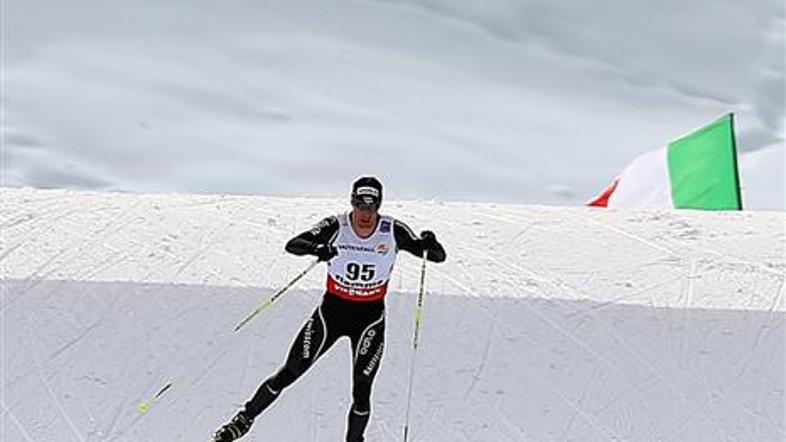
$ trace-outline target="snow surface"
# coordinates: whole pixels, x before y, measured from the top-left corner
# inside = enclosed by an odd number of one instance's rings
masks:
[[[731,110],[737,113],[745,207],[786,210],[784,140],[786,6],[782,0],[606,0],[599,2],[536,0],[131,0],[3,0],[2,5],[2,118],[2,185],[156,192],[190,192],[333,196],[347,192],[347,183],[362,172],[381,175],[396,199],[429,198],[566,205],[584,203],[607,186],[636,155],[659,147]]]
[[[383,209],[416,229],[433,228],[448,250],[448,262],[428,267],[428,293],[414,383],[412,430],[414,441],[781,441],[786,439],[785,360],[786,215],[777,212],[712,213],[685,211],[621,211],[581,208],[571,209],[500,204],[387,201]],[[230,416],[282,362],[292,338],[319,301],[325,271],[320,267],[237,335],[231,328],[253,307],[308,264],[309,260],[284,254],[283,245],[290,236],[347,207],[346,200],[215,195],[91,193],[2,188],[0,263],[2,267],[0,439],[4,441],[201,441]],[[307,375],[296,383],[256,424],[247,441],[341,441],[349,399],[349,347],[341,340]],[[388,344],[376,385],[368,441],[401,441],[419,260],[404,253],[399,259],[388,301]],[[144,415],[135,408],[169,381],[174,386]]]

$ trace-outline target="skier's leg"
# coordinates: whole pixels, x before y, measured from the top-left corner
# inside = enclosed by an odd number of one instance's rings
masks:
[[[245,404],[245,412],[253,418],[263,412],[279,395],[282,390],[290,385],[309,369],[319,357],[335,342],[338,337],[328,329],[328,325],[323,314],[322,305],[315,310],[311,317],[303,326],[290,349],[285,365],[274,375],[261,384],[253,398]]]
[[[384,314],[369,324],[359,336],[352,336],[353,354],[353,402],[348,417],[347,442],[364,442],[364,433],[370,417],[371,406],[370,401],[373,382],[379,367],[384,350],[384,340],[385,327]]]

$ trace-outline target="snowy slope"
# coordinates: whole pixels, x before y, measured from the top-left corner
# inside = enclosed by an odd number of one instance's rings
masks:
[[[434,228],[450,253],[447,263],[430,266],[422,346],[418,355],[412,418],[414,441],[546,441],[555,440],[778,441],[786,439],[784,354],[786,215],[779,213],[626,212],[497,204],[388,201],[383,211],[401,217],[415,229]],[[238,335],[231,327],[260,300],[308,264],[308,260],[283,254],[284,241],[326,215],[346,209],[346,200],[211,195],[91,193],[4,188],[0,192],[2,291],[0,310],[2,329],[0,437],[3,441],[201,441],[234,411],[283,360],[290,340],[318,302],[325,272],[321,268]],[[349,400],[349,348],[342,340],[258,422],[248,441],[340,441]],[[388,299],[388,345],[376,387],[369,441],[401,440],[419,260],[401,255]],[[135,407],[168,382],[174,385],[144,416]]]
[[[430,198],[567,205],[584,203],[600,191],[637,155],[659,147],[729,111],[737,111],[745,207],[756,209],[786,209],[784,141],[784,34],[786,7],[782,0],[605,0],[601,2],[534,0],[173,0],[166,1],[46,0],[3,0],[2,23],[2,185],[160,192],[164,191],[328,196],[346,192],[346,183],[361,172],[381,175],[398,199]]]

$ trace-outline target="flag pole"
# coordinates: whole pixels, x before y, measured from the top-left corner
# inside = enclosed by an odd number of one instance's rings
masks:
[[[742,197],[741,184],[739,171],[738,158],[738,152],[736,140],[735,129],[734,130],[735,122],[735,116],[733,112],[730,112],[729,115],[730,119],[732,148],[733,161],[735,174],[735,178],[737,187],[737,198],[738,210],[743,210]]]

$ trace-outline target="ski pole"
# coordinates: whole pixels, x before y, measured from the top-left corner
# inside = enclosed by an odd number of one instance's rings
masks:
[[[410,366],[408,394],[406,410],[404,433],[404,442],[408,442],[409,428],[409,421],[412,393],[415,370],[415,358],[419,342],[420,327],[422,319],[424,299],[427,255],[427,251],[424,251],[422,259],[420,283],[415,316],[415,325],[413,341],[413,349]]]
[[[298,281],[314,268],[320,262],[317,260],[312,263],[304,270],[279,290],[250,313],[236,326],[234,330],[237,331],[248,323],[251,319],[271,305],[290,288]],[[137,410],[143,414],[147,413],[152,405],[167,391],[173,386],[173,382],[168,382],[153,396],[138,405]]]
[[[137,408],[140,413],[147,413],[149,410],[151,405],[163,395],[166,391],[172,387],[172,382],[169,382],[154,395],[147,400],[139,404]]]
[[[237,332],[249,322],[258,314],[266,309],[276,301],[281,296],[297,282],[313,269],[320,261],[316,260],[288,283],[282,287],[268,299],[263,302],[256,308],[252,311],[241,321],[235,326],[234,331]]]

